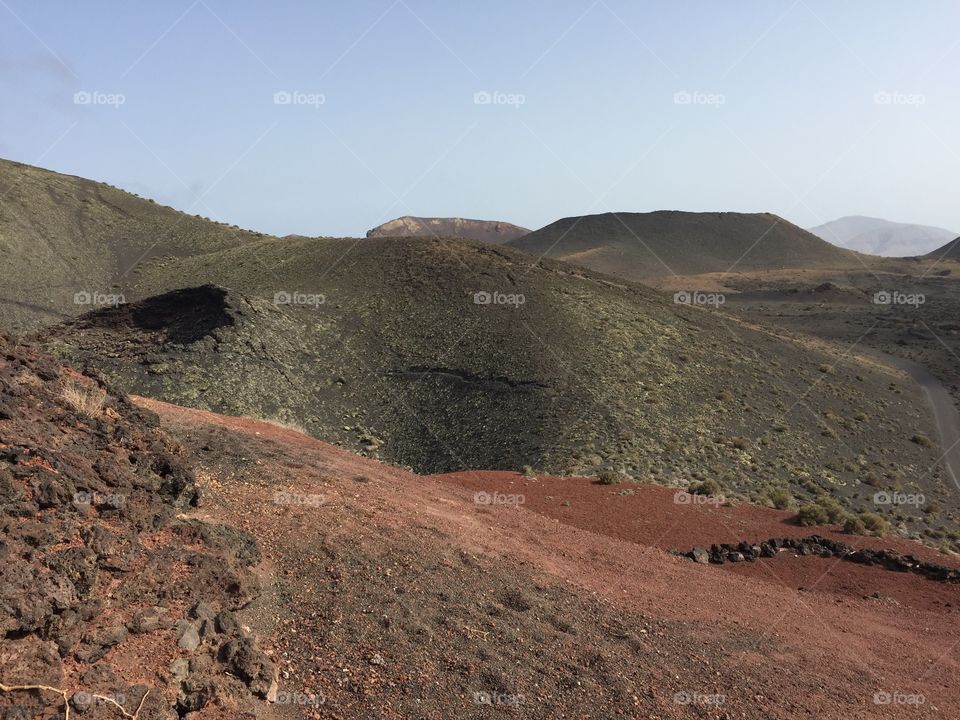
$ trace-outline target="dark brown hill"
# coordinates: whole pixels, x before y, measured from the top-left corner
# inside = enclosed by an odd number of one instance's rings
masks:
[[[960,259],[960,238],[956,238],[924,256],[924,258],[936,260],[945,259]]]
[[[538,257],[544,256],[578,264],[605,273],[632,280],[652,277],[735,271],[752,271],[784,268],[822,266],[845,266],[855,262],[851,252],[837,247],[773,214],[713,213],[696,213],[673,211],[659,211],[650,213],[614,213],[564,218],[508,244]]]

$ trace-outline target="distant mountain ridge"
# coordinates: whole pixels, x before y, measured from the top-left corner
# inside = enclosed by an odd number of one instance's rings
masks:
[[[837,247],[777,216],[767,213],[705,212],[658,211],[649,213],[612,213],[564,218],[508,244],[532,254],[578,264],[608,274],[632,280],[655,277],[733,271],[748,271],[850,264],[852,257],[849,251]]]
[[[527,234],[531,230],[506,222],[468,219],[402,216],[367,231],[367,238],[380,237],[452,237],[498,244],[502,244]]]
[[[237,416],[272,419],[346,448],[427,473],[532,467],[541,472],[592,475],[605,469],[673,485],[716,475],[730,493],[761,500],[769,489],[784,487],[800,504],[836,487],[854,487],[864,467],[858,462],[835,465],[855,436],[826,436],[807,416],[784,413],[801,398],[840,417],[880,417],[890,402],[913,405],[861,431],[855,446],[864,463],[885,468],[894,452],[904,468],[933,467],[940,450],[911,441],[921,414],[920,395],[893,396],[888,372],[746,325],[731,333],[728,314],[690,307],[641,284],[611,282],[609,277],[539,257],[548,251],[613,250],[611,267],[616,273],[663,272],[650,250],[679,273],[852,261],[851,255],[772,215],[668,212],[569,219],[515,241],[534,243],[535,257],[514,247],[452,238],[283,238],[260,236],[174,211],[105,185],[0,161],[0,246],[6,255],[7,273],[0,297],[0,327],[38,328],[27,339],[79,367],[93,367],[120,390]],[[809,484],[826,466],[833,470],[821,488]],[[30,375],[19,370],[11,388],[29,387]],[[107,418],[94,426],[99,434],[114,432]],[[868,494],[846,500],[871,508]]]
[[[833,244],[859,252],[875,255],[891,257],[911,257],[923,255],[951,240],[957,238],[960,233],[942,228],[915,224],[894,222],[879,218],[863,216],[847,216],[809,229],[811,233]]]

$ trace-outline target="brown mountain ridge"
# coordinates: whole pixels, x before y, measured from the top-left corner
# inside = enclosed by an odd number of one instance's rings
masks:
[[[528,234],[530,230],[506,222],[455,218],[439,218],[404,216],[375,227],[367,232],[367,238],[382,237],[451,237],[497,244],[506,243]]]
[[[655,211],[648,213],[619,212],[563,218],[508,244],[539,257],[544,256],[581,265],[597,271],[631,280],[674,275],[681,276],[713,272],[754,271],[791,268],[858,265],[853,252],[834,246],[784,219],[769,213],[760,213]]]

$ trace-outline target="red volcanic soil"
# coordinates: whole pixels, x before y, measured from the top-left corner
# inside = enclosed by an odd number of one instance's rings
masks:
[[[493,711],[524,718],[858,718],[959,716],[960,586],[831,559],[788,556],[724,566],[700,565],[667,553],[668,548],[821,533],[854,544],[896,548],[946,564],[946,557],[906,541],[865,539],[790,525],[785,513],[744,504],[720,508],[675,504],[672,489],[632,484],[601,486],[582,478],[528,478],[514,473],[482,472],[423,477],[364,458],[278,426],[137,399],[160,415],[165,428],[194,450],[201,466],[204,516],[243,528],[259,540],[266,584],[274,588],[272,599],[249,609],[247,621],[269,639],[289,690],[322,694],[326,702],[307,711],[274,707],[278,717],[489,717]],[[525,495],[522,505],[477,504],[476,492]],[[470,701],[478,691],[502,700],[497,708]]]
[[[856,548],[889,549],[951,567],[960,567],[958,559],[906,539],[853,536],[840,532],[838,527],[802,527],[793,522],[794,513],[746,503],[725,504],[662,486],[629,482],[604,486],[593,478],[540,476],[529,477],[513,472],[491,471],[470,472],[430,476],[434,479],[473,491],[483,501],[497,493],[502,497],[523,496],[523,508],[578,528],[635,544],[682,551],[718,543],[760,542],[776,537],[804,537],[814,534],[838,540]],[[725,564],[720,568],[743,576],[780,579],[804,591],[828,591],[861,597],[877,592],[913,606],[940,607],[957,599],[955,588],[899,573],[884,572],[846,562],[836,568],[837,559],[808,558],[785,552],[774,558],[751,563]]]

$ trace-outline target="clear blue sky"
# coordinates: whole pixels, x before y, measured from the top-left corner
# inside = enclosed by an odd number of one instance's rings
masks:
[[[665,209],[771,211],[807,227],[851,213],[960,229],[960,209],[954,188],[960,164],[959,4],[954,0],[796,0],[658,0],[379,0],[323,1],[183,0],[145,1],[0,0],[0,156],[115,184],[185,210],[276,234],[353,235],[402,214],[497,218],[536,228],[564,216],[593,212]],[[275,104],[277,92],[301,93],[291,104]],[[474,100],[482,92],[497,93],[487,105]]]

